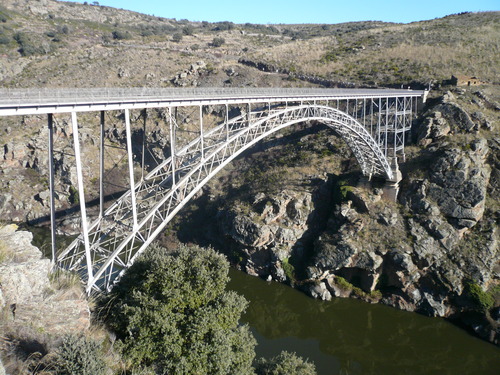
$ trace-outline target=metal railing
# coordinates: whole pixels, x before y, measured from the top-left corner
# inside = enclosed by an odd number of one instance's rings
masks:
[[[10,89],[2,88],[0,92],[0,105],[16,105],[43,104],[47,103],[56,104],[89,103],[107,101],[105,102],[122,100],[133,101],[141,101],[160,98],[165,99],[180,99],[227,98],[272,97],[343,97],[364,97],[400,95],[407,96],[421,96],[424,91],[416,91],[396,89],[338,89],[304,88],[300,89],[292,88],[63,88],[53,89],[49,88],[33,89]]]

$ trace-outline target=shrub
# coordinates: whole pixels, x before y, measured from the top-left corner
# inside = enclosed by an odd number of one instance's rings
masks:
[[[9,18],[7,14],[5,14],[1,9],[0,11],[0,22],[5,23],[7,22]]]
[[[127,31],[116,30],[112,32],[113,39],[120,40],[131,39],[131,34]]]
[[[11,41],[11,40],[8,36],[4,35],[0,35],[0,45],[6,45],[10,43]]]
[[[474,303],[482,310],[484,311],[488,310],[492,308],[494,304],[494,297],[490,293],[483,291],[481,287],[476,283],[471,280],[465,281],[464,290],[467,296],[471,298]]]
[[[315,365],[305,360],[293,353],[282,351],[279,355],[268,360],[262,358],[257,361],[256,370],[257,375],[315,375],[316,373]]]
[[[214,37],[211,44],[214,47],[218,47],[222,46],[225,42],[225,39],[221,37]]]
[[[193,35],[194,30],[193,26],[189,25],[187,25],[183,27],[182,31],[184,35]]]
[[[61,345],[58,349],[54,366],[56,374],[63,375],[88,375],[103,374],[106,368],[99,344],[82,336],[66,336],[63,340]]]
[[[183,36],[183,35],[179,33],[174,33],[172,37],[172,41],[178,43],[182,40]]]
[[[68,34],[70,33],[70,29],[68,25],[64,25],[61,27],[60,28],[59,32],[64,34]]]
[[[295,282],[296,281],[295,268],[289,261],[289,259],[284,259],[282,262],[282,267],[287,277],[291,282]]]
[[[212,29],[215,31],[221,31],[230,30],[234,29],[235,26],[234,23],[227,21],[223,21],[221,22],[217,22],[215,27]]]
[[[68,199],[71,204],[74,205],[78,205],[80,202],[78,189],[71,185],[69,188],[69,195]]]
[[[335,279],[335,283],[340,287],[346,290],[351,290],[355,287],[344,278],[339,276],[336,276]]]
[[[26,33],[19,32],[14,35],[14,40],[18,43],[20,47],[19,51],[22,56],[30,56],[38,54],[44,54],[45,50],[38,44],[35,43]]]

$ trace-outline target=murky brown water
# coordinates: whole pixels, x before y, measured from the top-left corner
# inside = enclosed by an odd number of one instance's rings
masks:
[[[500,374],[500,348],[472,336],[465,331],[442,319],[431,318],[381,305],[374,305],[351,299],[335,299],[330,302],[315,300],[296,290],[275,282],[270,283],[232,269],[229,288],[242,294],[250,301],[250,305],[242,320],[250,325],[258,341],[257,356],[272,357],[283,350],[292,351],[315,362],[318,375],[398,374],[475,375]]]

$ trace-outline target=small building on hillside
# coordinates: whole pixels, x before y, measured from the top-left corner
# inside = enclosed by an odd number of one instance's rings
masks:
[[[451,79],[451,83],[452,85],[461,86],[476,86],[484,84],[480,79],[474,76],[456,75],[452,75]]]

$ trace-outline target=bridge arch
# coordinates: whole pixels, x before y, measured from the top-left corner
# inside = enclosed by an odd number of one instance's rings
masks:
[[[284,128],[304,121],[318,121],[333,129],[340,138],[344,140],[353,152],[361,167],[363,174],[370,176],[374,174],[392,178],[392,170],[381,149],[365,128],[353,117],[337,109],[320,105],[298,105],[289,107],[251,111],[224,122],[199,137],[180,150],[175,152],[140,181],[133,191],[128,191],[106,210],[103,216],[90,225],[89,235],[90,249],[93,255],[92,270],[84,271],[88,264],[85,259],[85,239],[81,236],[59,255],[58,262],[66,268],[83,271],[87,278],[87,293],[111,288],[113,284],[161,232],[170,221],[212,177],[243,152],[268,136]]]

